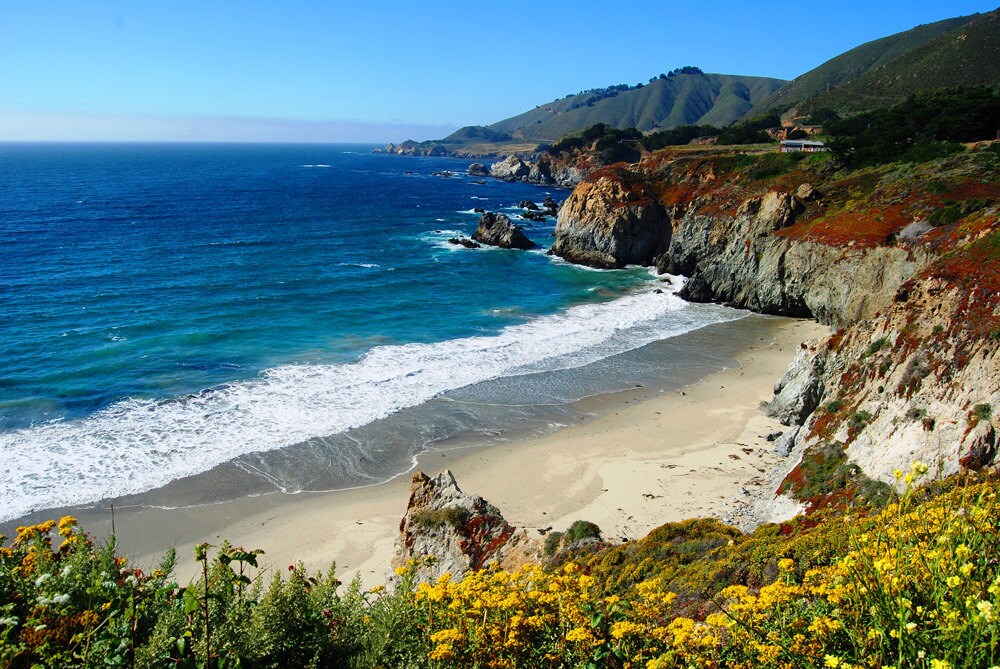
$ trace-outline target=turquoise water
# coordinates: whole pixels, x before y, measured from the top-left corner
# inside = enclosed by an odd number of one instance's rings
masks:
[[[490,398],[489,406],[515,406],[526,391],[512,380],[543,377],[549,380],[672,335],[739,316],[718,306],[686,304],[671,294],[644,268],[597,272],[546,256],[554,223],[522,222],[540,251],[470,250],[447,244],[447,238],[476,230],[475,206],[516,215],[519,200],[563,199],[568,193],[465,176],[466,160],[374,155],[364,146],[100,145],[9,145],[0,145],[0,239],[0,449],[0,521],[40,509],[139,493],[234,462],[261,480],[289,492],[307,484],[320,461],[329,485],[352,485],[382,478],[410,462],[413,453],[487,419],[482,412],[438,411],[414,422],[412,411],[472,389]],[[573,381],[531,401],[560,404],[580,398]],[[487,418],[499,426],[511,413]]]

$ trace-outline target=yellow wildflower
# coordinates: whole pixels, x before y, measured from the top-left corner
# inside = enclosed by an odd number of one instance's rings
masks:
[[[616,639],[620,639],[623,637],[630,635],[639,635],[645,633],[645,626],[629,621],[619,621],[612,624],[611,636]]]
[[[74,528],[77,524],[77,519],[68,515],[61,518],[58,524],[58,533],[62,536],[66,537],[72,534]]]
[[[431,641],[436,644],[443,645],[449,642],[457,642],[463,640],[464,636],[456,628],[446,628],[431,635]]]
[[[451,660],[455,658],[454,648],[449,644],[441,644],[428,654],[429,658],[433,660]]]

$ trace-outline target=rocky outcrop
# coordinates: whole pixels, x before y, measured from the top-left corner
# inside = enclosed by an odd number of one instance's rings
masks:
[[[620,177],[611,174],[581,183],[559,210],[552,253],[573,262],[599,268],[620,268],[630,264],[648,265],[669,247],[671,230],[663,207],[642,192],[628,188]]]
[[[456,580],[470,570],[478,570],[495,561],[507,568],[541,556],[541,543],[509,524],[497,508],[481,497],[464,493],[459,487],[452,473],[447,470],[432,478],[420,472],[413,474],[406,513],[400,522],[400,533],[396,541],[393,567],[413,562],[421,580],[433,580],[447,572]]]
[[[946,161],[914,167],[885,166],[850,173],[787,171],[778,178],[755,178],[752,170],[734,169],[733,164],[767,165],[771,158],[748,159],[730,154],[658,154],[639,166],[608,168],[593,173],[575,189],[560,211],[553,251],[568,260],[598,267],[620,267],[626,263],[655,264],[658,271],[689,276],[680,295],[690,300],[720,302],[765,313],[815,318],[839,329],[829,340],[807,343],[778,385],[767,411],[791,428],[775,440],[775,450],[789,458],[773,482],[789,493],[767,499],[757,518],[775,520],[810,505],[830,502],[797,498],[796,485],[819,475],[858,476],[857,483],[838,481],[837,487],[895,485],[894,469],[907,470],[914,459],[931,465],[931,476],[996,465],[1000,406],[1000,269],[1000,213],[995,168],[974,150]],[[926,189],[930,183],[947,184],[953,223],[942,223],[941,200]],[[841,464],[827,460],[833,454],[844,458]]]
[[[484,165],[480,163],[472,163],[467,169],[467,174],[473,176],[490,176],[490,172],[488,168]]]
[[[507,156],[502,160],[494,163],[490,166],[489,173],[491,177],[507,181],[516,181],[521,180],[529,174],[531,170],[530,166],[516,156]]]
[[[764,313],[815,318],[821,322],[839,327],[870,317],[891,300],[898,286],[931,261],[934,256],[922,249],[904,245],[869,248],[847,248],[789,238],[775,234],[795,221],[800,201],[786,193],[769,191],[763,195],[744,200],[733,216],[707,216],[679,206],[672,211],[672,238],[670,250],[657,259],[657,269],[662,272],[685,274],[690,277],[681,294],[686,299],[703,302],[716,301]],[[862,284],[867,290],[856,290]]]
[[[526,250],[536,248],[536,244],[526,237],[521,226],[516,225],[505,215],[492,212],[487,212],[481,215],[477,230],[471,237],[478,242],[503,248]]]
[[[897,287],[924,266],[930,259],[927,253],[900,248],[882,248],[875,250],[838,249],[827,245],[774,239],[751,240],[749,251],[754,261],[745,264],[735,260],[731,252],[726,260],[699,262],[681,296],[693,301],[715,301],[764,313],[815,318],[823,323],[839,327],[873,316],[890,300]],[[867,285],[868,291],[855,290],[856,285]]]
[[[528,161],[516,156],[508,156],[501,160],[492,164],[490,168],[490,176],[507,181],[519,181],[541,185],[548,185],[569,188],[576,186],[589,173],[590,169],[558,161],[554,161],[551,156],[544,154],[533,161]]]
[[[934,276],[933,268],[905,285],[892,305],[883,313],[838,332],[827,341],[816,342],[801,353],[778,387],[774,405],[817,406],[807,416],[796,415],[794,422],[802,424],[786,446],[791,454],[778,480],[796,481],[795,472],[830,443],[844,449],[845,455],[865,477],[895,486],[894,469],[908,471],[911,463],[918,460],[930,466],[929,478],[948,476],[964,468],[976,470],[997,463],[997,417],[995,407],[1000,407],[1000,341],[988,334],[1000,319],[1000,312],[989,295],[974,287],[951,285]],[[763,500],[758,511],[761,518],[781,519],[775,509],[794,509],[794,504],[815,502],[796,498],[793,485],[784,496]],[[985,309],[970,323],[970,303]]]
[[[449,238],[448,243],[455,245],[459,245],[469,249],[477,249],[482,248],[480,244],[473,241],[463,236],[456,238]]]
[[[374,149],[372,153],[376,153],[411,156],[424,156],[441,157],[451,155],[451,151],[444,145],[432,142],[416,142],[411,140],[407,140],[397,145],[392,143],[388,144],[384,147]]]
[[[698,302],[714,301],[763,313],[813,318],[838,327],[872,316],[893,299],[896,289],[937,255],[902,239],[897,245],[868,248],[841,247],[780,236],[778,232],[794,223],[803,205],[799,198],[773,189],[744,199],[733,214],[705,213],[713,203],[706,197],[695,203],[680,203],[666,208],[640,190],[625,185],[628,180],[597,172],[577,187],[560,210],[552,252],[570,261],[601,268],[615,268],[630,264],[654,264],[660,272],[689,276],[680,296]],[[815,188],[805,183],[802,193],[813,200]]]
[[[825,379],[826,355],[824,350],[818,352],[803,343],[790,367],[774,388],[774,397],[766,408],[767,415],[778,419],[783,425],[792,426],[802,425],[810,414],[817,408],[825,392]],[[789,444],[783,444],[780,450],[784,450],[786,456],[791,449]]]

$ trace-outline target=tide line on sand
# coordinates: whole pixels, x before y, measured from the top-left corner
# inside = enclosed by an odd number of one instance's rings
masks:
[[[753,489],[779,461],[764,436],[783,427],[760,411],[761,403],[770,400],[774,383],[790,365],[800,342],[829,334],[829,329],[809,320],[774,319],[768,336],[749,343],[739,354],[740,366],[716,373],[681,391],[663,392],[639,400],[629,392],[603,396],[597,417],[543,437],[482,448],[426,452],[417,467],[431,474],[451,468],[461,488],[495,503],[510,523],[534,533],[543,528],[564,529],[577,518],[597,523],[608,540],[639,539],[662,523],[696,517],[730,518],[744,498],[740,488]],[[366,587],[384,582],[407,497],[409,474],[377,486],[336,492],[292,495],[270,495],[187,509],[136,509],[117,518],[117,533],[140,566],[153,565],[169,546],[177,547],[179,580],[194,576],[193,547],[203,541],[217,545],[223,538],[235,545],[264,549],[264,563],[278,570],[301,561],[310,571],[327,570],[336,561],[338,577],[346,583],[358,573]]]

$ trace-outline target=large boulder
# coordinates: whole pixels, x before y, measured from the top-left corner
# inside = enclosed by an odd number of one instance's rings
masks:
[[[510,249],[518,249],[525,250],[535,248],[536,244],[526,237],[521,226],[516,225],[505,215],[492,212],[487,212],[481,215],[477,231],[472,235],[473,239],[481,243]]]
[[[493,561],[506,565],[513,565],[540,554],[539,542],[508,523],[497,508],[481,497],[467,494],[460,489],[452,473],[446,470],[432,478],[419,471],[413,475],[406,513],[400,522],[400,533],[396,541],[393,566],[401,566],[412,562],[420,580],[434,580],[447,571],[456,580],[469,571],[481,569]]]
[[[490,170],[480,163],[472,163],[467,169],[467,173],[472,176],[490,176]]]

